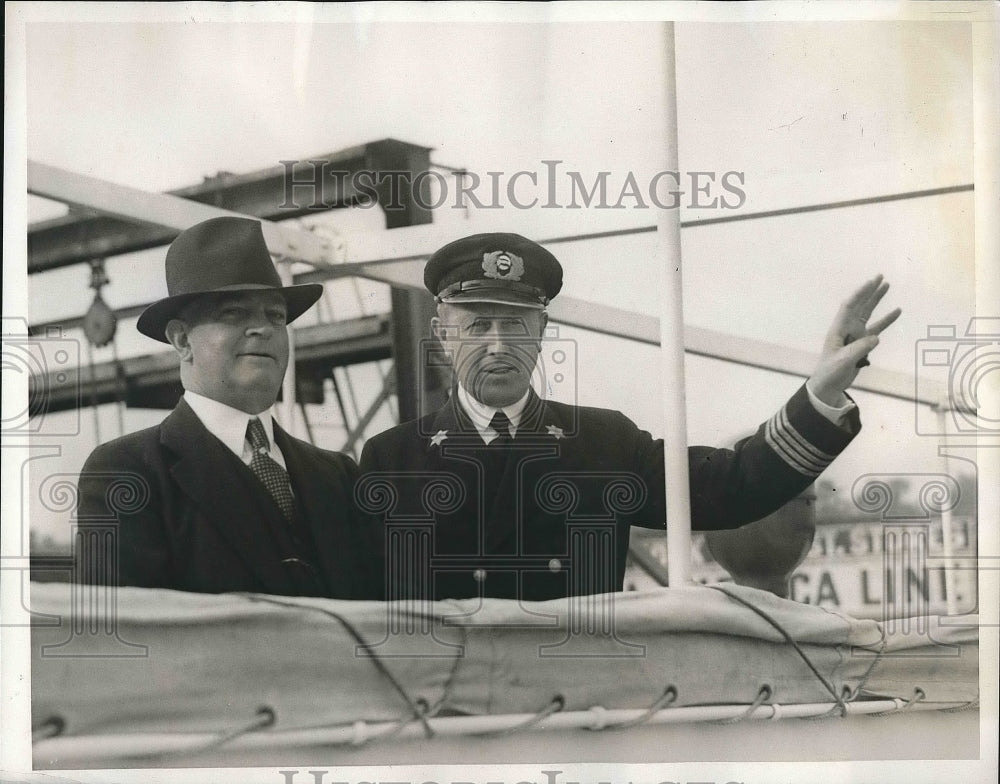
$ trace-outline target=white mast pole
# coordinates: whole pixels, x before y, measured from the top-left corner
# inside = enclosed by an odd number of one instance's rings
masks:
[[[677,586],[690,582],[691,526],[687,441],[680,228],[679,205],[671,209],[659,209],[657,215],[657,255],[662,261],[665,277],[660,323],[664,423],[668,561],[668,585]],[[662,130],[660,134],[659,162],[665,171],[679,172],[678,161],[674,26],[673,22],[664,22],[661,28],[661,80]]]

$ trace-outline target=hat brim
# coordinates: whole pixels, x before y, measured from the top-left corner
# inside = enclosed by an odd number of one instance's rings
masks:
[[[304,284],[278,288],[253,285],[236,285],[208,291],[181,294],[164,298],[148,306],[139,317],[136,326],[137,330],[146,336],[163,343],[169,343],[165,333],[166,324],[176,316],[185,306],[201,298],[222,295],[229,292],[248,291],[276,291],[282,296],[286,304],[287,314],[286,323],[291,323],[306,311],[322,296],[323,288],[322,284]]]
[[[439,297],[437,301],[448,304],[461,305],[484,303],[482,304],[495,304],[518,307],[527,309],[544,310],[546,306],[538,300],[527,299],[515,292],[498,288],[459,292],[443,297]]]

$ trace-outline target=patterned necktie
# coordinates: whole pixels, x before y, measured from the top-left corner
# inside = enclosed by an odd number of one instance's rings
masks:
[[[498,410],[491,419],[490,426],[499,436],[490,442],[490,446],[499,445],[510,444],[513,439],[510,432],[511,423],[508,417],[502,410]]]
[[[295,518],[295,504],[288,475],[285,469],[269,455],[269,443],[267,435],[259,418],[255,417],[248,421],[247,436],[252,448],[251,469],[274,499],[288,522]]]

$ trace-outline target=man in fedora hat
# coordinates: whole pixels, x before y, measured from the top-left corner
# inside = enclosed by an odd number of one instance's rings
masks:
[[[392,569],[383,579],[387,597],[432,599],[484,597],[535,600],[622,590],[630,525],[663,529],[666,518],[663,445],[618,411],[573,406],[541,399],[532,387],[547,319],[545,308],[562,286],[562,267],[548,249],[517,234],[477,234],[448,244],[432,255],[425,266],[424,283],[439,304],[432,326],[452,366],[455,381],[450,399],[441,409],[421,419],[399,425],[367,441],[362,456],[358,500],[376,515],[371,528],[372,560]],[[866,284],[839,310],[814,373],[777,413],[733,449],[688,448],[693,528],[703,530],[736,528],[767,515],[803,491],[849,443],[861,427],[857,411],[845,393],[878,340],[877,335],[897,318],[898,309],[869,325],[869,317],[889,286],[879,277]]]
[[[323,290],[319,284],[282,287],[257,220],[225,216],[200,223],[179,234],[168,250],[165,267],[169,296],[146,308],[136,326],[146,336],[172,346],[179,359],[183,398],[161,424],[98,446],[86,461],[79,482],[78,519],[116,519],[118,562],[105,565],[106,578],[119,584],[211,593],[238,591],[350,598],[361,591],[352,556],[356,523],[351,500],[358,467],[348,456],[316,448],[285,433],[271,416],[289,359],[288,325],[316,302]],[[132,488],[126,503],[117,496],[115,488]]]

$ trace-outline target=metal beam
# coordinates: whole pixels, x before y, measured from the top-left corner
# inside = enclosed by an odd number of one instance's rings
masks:
[[[426,290],[420,291],[396,287],[392,291],[392,325],[395,384],[400,422],[416,419],[437,409],[446,402],[450,375],[427,361],[430,319],[437,313],[432,297]],[[431,339],[436,348],[438,341]]]
[[[818,354],[794,349],[781,345],[747,339],[708,329],[686,325],[684,332],[685,350],[689,353],[806,378],[810,375],[818,359]],[[660,346],[660,327],[659,318],[563,295],[547,306],[551,321],[594,332],[656,346]],[[943,385],[926,378],[917,379],[915,375],[890,370],[873,365],[865,369],[853,384],[853,388],[910,401],[937,406],[947,393]],[[422,290],[422,263],[427,256],[411,256],[339,265],[335,270],[310,272],[296,277],[296,282],[316,281],[348,274],[353,274],[393,285]]]
[[[423,254],[370,260],[355,262],[344,262],[331,269],[314,270],[297,274],[294,279],[296,283],[322,282],[326,280],[350,277],[360,277],[386,283],[392,286],[422,291],[426,291],[423,282],[423,265],[430,254]]]
[[[33,336],[51,334],[53,330],[60,330],[64,331],[77,328],[82,328],[85,316],[73,316],[29,325],[28,334]],[[136,318],[147,308],[148,303],[116,309],[112,310],[118,322],[132,318]]]
[[[199,222],[218,217],[248,217],[240,213],[203,204],[167,194],[153,193],[112,183],[28,160],[27,169],[28,187],[29,193],[50,198],[74,206],[97,210],[106,215],[170,229],[174,235]],[[332,246],[328,240],[301,229],[262,220],[264,236],[271,253],[283,259],[306,262],[316,267],[332,268]]]
[[[775,344],[747,339],[708,329],[686,325],[684,332],[685,352],[805,378],[811,375],[819,355]],[[659,318],[563,295],[547,306],[551,321],[586,330],[655,346],[660,346],[660,325]],[[423,290],[422,269],[426,254],[341,264],[331,270],[316,270],[296,276],[296,282],[316,282],[336,277],[353,275],[387,283],[395,287]],[[904,400],[937,405],[945,398],[946,390],[942,384],[907,373],[893,371],[873,365],[862,372],[852,386],[857,389]]]
[[[759,341],[755,341],[704,328],[685,325],[685,349],[688,353],[806,378],[811,373],[818,358],[817,354]],[[654,317],[562,295],[548,307],[551,322],[654,346],[659,346],[659,320]],[[853,388],[901,399],[935,405],[945,398],[946,391],[943,385],[925,378],[917,379],[915,375],[888,370],[874,365],[865,369],[854,383]],[[31,334],[44,334],[53,327],[71,328],[80,326],[83,318],[71,318],[30,326]],[[115,310],[116,315],[121,319],[137,316],[146,306],[141,305]],[[375,270],[377,265],[368,266],[366,277],[381,280],[382,276]],[[414,276],[398,275],[392,279],[409,279],[408,288],[418,288]],[[298,283],[304,279],[317,280],[317,274],[306,273],[295,278]]]
[[[235,213],[165,194],[152,194],[30,162],[28,166],[29,190],[37,194],[117,215],[179,230],[206,218]],[[363,277],[407,289],[422,290],[422,264],[426,255],[416,255],[333,265],[329,263],[331,249],[325,240],[308,232],[262,220],[269,249],[288,260],[302,260],[318,268],[295,277],[295,282],[311,282],[351,276]],[[685,330],[685,350],[695,354],[802,377],[809,376],[818,355],[768,343],[738,338],[711,330],[687,326]],[[659,318],[563,296],[549,306],[552,321],[584,329],[659,346]],[[855,388],[897,398],[935,405],[943,399],[945,391],[940,384],[918,382],[911,375],[870,366],[854,384]]]
[[[347,438],[340,451],[354,453],[357,442],[362,436],[376,415],[378,411],[395,391],[394,385],[390,375],[366,411],[361,416],[355,426],[348,431]]]
[[[240,175],[222,173],[201,183],[164,193],[227,211],[272,220],[283,220],[370,201],[373,194],[385,213],[386,228],[431,223],[431,211],[422,206],[430,199],[418,200],[410,187],[390,192],[391,180],[363,192],[356,187],[359,172],[372,172],[376,181],[381,172],[400,171],[417,173],[430,169],[430,149],[389,138]],[[114,209],[115,218],[94,213],[86,193],[71,201],[36,178],[34,183],[29,167],[29,192],[74,205],[82,211],[31,225],[28,232],[29,274],[168,244],[185,225],[165,224],[159,214],[143,224],[136,224],[130,209]],[[105,189],[121,187],[103,183]],[[290,177],[300,185],[292,185]]]
[[[755,341],[708,329],[685,325],[685,350],[690,353],[805,378],[811,373],[818,358],[817,354],[759,341]],[[548,310],[552,322],[654,346],[659,346],[659,318],[562,295],[550,304]],[[936,405],[946,397],[944,385],[914,375],[888,370],[874,365],[865,369],[854,383],[854,388],[900,399]],[[295,276],[295,282],[317,282],[339,276],[345,266],[351,267],[351,274],[387,283],[395,287],[424,291],[422,281],[422,255],[405,258],[337,266],[328,275],[326,270],[305,273]],[[60,326],[65,329],[80,326],[83,320],[79,317],[32,325],[31,334],[44,334],[47,329]],[[114,311],[120,319],[134,317],[141,313],[145,304]]]
[[[776,344],[739,337],[706,328],[684,325],[684,351],[693,354],[805,378],[811,374],[818,360],[818,353],[804,351]],[[659,346],[659,318],[568,297],[561,297],[551,303],[548,309],[552,321],[653,346]],[[946,391],[941,384],[922,378],[918,386],[915,375],[873,366],[864,369],[851,387],[904,400],[938,405]]]
[[[67,373],[63,370],[32,378],[29,387],[29,406],[32,411],[48,413],[121,400],[131,407],[152,408],[172,408],[181,394],[178,363],[175,353],[168,351],[121,360],[98,363],[92,368],[84,365]],[[322,393],[321,379],[329,375],[334,366],[392,358],[392,345],[389,316],[380,315],[294,329],[296,342],[296,371],[301,401],[320,402]]]

